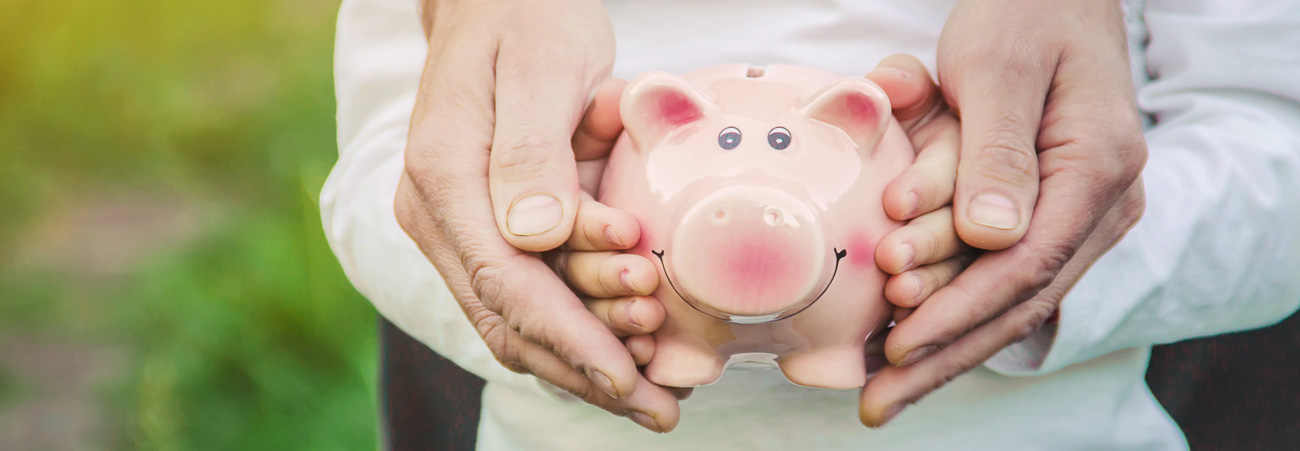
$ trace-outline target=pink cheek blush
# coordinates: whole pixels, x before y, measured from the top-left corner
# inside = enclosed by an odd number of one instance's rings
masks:
[[[875,259],[875,243],[868,237],[858,233],[851,238],[846,248],[848,252],[847,258],[849,263],[855,267],[872,268],[876,268]]]

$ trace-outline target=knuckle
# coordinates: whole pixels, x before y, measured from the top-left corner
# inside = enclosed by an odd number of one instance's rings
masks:
[[[543,254],[549,261],[549,266],[566,284],[571,286],[575,284],[573,259],[578,253],[574,251],[554,251]]]
[[[956,277],[965,267],[967,264],[960,259],[955,257],[944,261],[937,267],[939,268],[938,275],[939,279],[937,284],[941,285],[945,285]]]
[[[1033,294],[1043,290],[1051,283],[1064,267],[1071,257],[1073,252],[1063,246],[1055,246],[1057,245],[1033,247],[1027,245],[1019,248],[1021,252],[1018,259],[1020,262],[1018,266],[1027,269],[1028,278],[1024,282],[1023,291],[1029,294]]]
[[[415,144],[410,144],[403,156],[405,173],[417,190],[424,193],[438,192],[443,187],[448,186],[450,174],[445,170],[445,164],[440,165],[434,156],[435,152],[418,151],[414,148]]]
[[[937,390],[959,376],[977,367],[984,362],[970,355],[960,354],[954,354],[951,358],[947,360],[947,364],[941,370],[942,378],[937,378],[931,391]]]
[[[939,254],[944,250],[941,246],[940,239],[932,231],[924,229],[920,229],[911,240],[915,248],[917,260],[928,260]],[[941,226],[946,226],[951,227],[950,222],[947,224],[938,224]]]
[[[551,150],[556,144],[546,137],[547,135],[536,132],[525,132],[503,140],[492,152],[494,177],[499,177],[505,180],[516,181],[524,181],[548,178],[558,173],[560,169],[559,163],[551,157]]]
[[[1027,303],[1029,311],[1030,319],[1027,323],[1031,329],[1018,336],[1023,339],[1040,328],[1057,310],[1057,304],[1048,300],[1031,300]]]
[[[598,270],[597,284],[600,292],[597,294],[607,294],[622,292],[622,285],[620,279],[623,266],[615,258],[604,258],[604,261],[600,262]]]
[[[1120,220],[1124,230],[1130,229],[1138,223],[1145,213],[1146,201],[1144,193],[1139,189],[1133,191],[1132,194],[1124,196],[1121,202],[1120,211],[1121,215]]]
[[[512,372],[521,373],[526,373],[527,369],[523,366],[516,347],[510,345],[510,335],[508,329],[500,318],[493,315],[484,315],[474,322],[474,326],[498,362]]]
[[[598,389],[597,391],[588,383],[581,384],[578,384],[568,391],[574,396],[589,404],[598,405],[601,400]]]
[[[621,319],[623,309],[617,308],[613,305],[607,305],[603,312],[602,316],[605,320],[605,325],[612,327],[626,322]]]
[[[1023,340],[1038,330],[1057,309],[1056,304],[1052,302],[1043,300],[1032,299],[1024,304],[1026,311],[1026,320],[1016,323],[1012,333],[1012,342]]]
[[[1113,193],[1127,189],[1139,178],[1146,162],[1148,153],[1145,139],[1139,130],[1116,133],[1109,130],[1131,128],[1123,124],[1111,122],[1109,127],[1096,130],[1087,137],[1078,137],[1078,144],[1061,156],[1072,163],[1073,168],[1089,179],[1095,181],[1098,186]]]
[[[1040,254],[1035,260],[1035,264],[1030,267],[1035,269],[1036,277],[1033,278],[1033,287],[1040,290],[1048,286],[1062,270],[1070,258],[1070,253],[1062,249],[1055,247],[1048,247],[1047,252]]]
[[[1149,152],[1145,138],[1139,131],[1135,131],[1126,135],[1127,137],[1118,147],[1120,154],[1121,180],[1130,183],[1138,179],[1148,159]]]
[[[418,209],[414,202],[408,196],[400,192],[394,202],[394,214],[399,225],[403,230],[409,233],[419,229],[418,220]]]
[[[1111,139],[1085,144],[1078,149],[1089,153],[1078,156],[1080,169],[1100,186],[1105,187],[1112,193],[1124,190],[1133,183],[1140,174],[1142,163],[1134,163],[1132,146],[1122,142],[1125,138],[1113,137]]]
[[[982,176],[1016,186],[1021,186],[1038,182],[1038,160],[1033,145],[1012,131],[1000,131],[995,133],[993,137],[976,155],[977,165]]]
[[[462,263],[469,277],[470,287],[478,296],[485,306],[499,313],[503,313],[499,304],[502,287],[503,268],[501,262],[495,259],[484,256],[470,249],[462,254]]]

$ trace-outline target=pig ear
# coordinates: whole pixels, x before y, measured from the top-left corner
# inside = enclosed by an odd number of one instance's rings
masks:
[[[892,112],[890,102],[882,89],[874,83],[864,78],[846,78],[836,82],[807,98],[800,107],[800,113],[808,117],[836,127],[844,131],[858,145],[860,150],[872,154],[887,129]]]
[[[626,132],[639,149],[646,149],[653,145],[668,132],[676,128],[702,119],[716,109],[715,104],[681,78],[663,72],[651,72],[634,79],[626,89],[620,104],[620,112]]]

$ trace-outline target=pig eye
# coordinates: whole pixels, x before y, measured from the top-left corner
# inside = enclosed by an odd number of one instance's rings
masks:
[[[728,127],[723,129],[719,135],[718,140],[719,146],[725,150],[731,150],[736,148],[739,144],[741,140],[741,135],[740,130],[735,127]]]
[[[791,134],[785,127],[775,127],[768,133],[768,142],[771,147],[777,150],[782,150],[787,148],[791,141]]]

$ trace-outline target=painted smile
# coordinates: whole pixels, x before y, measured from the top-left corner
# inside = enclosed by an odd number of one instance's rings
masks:
[[[835,256],[835,265],[830,279],[825,286],[814,299],[794,312],[785,313],[774,319],[784,319],[799,313],[814,304],[828,291],[837,274],[840,261],[847,256],[847,250],[833,248],[832,250]],[[657,257],[659,261],[670,286],[676,294],[694,309],[707,315],[717,317],[717,315],[703,310],[698,306],[696,301],[687,297],[677,289],[676,285],[667,269],[664,259],[665,250],[652,250],[651,252]]]

